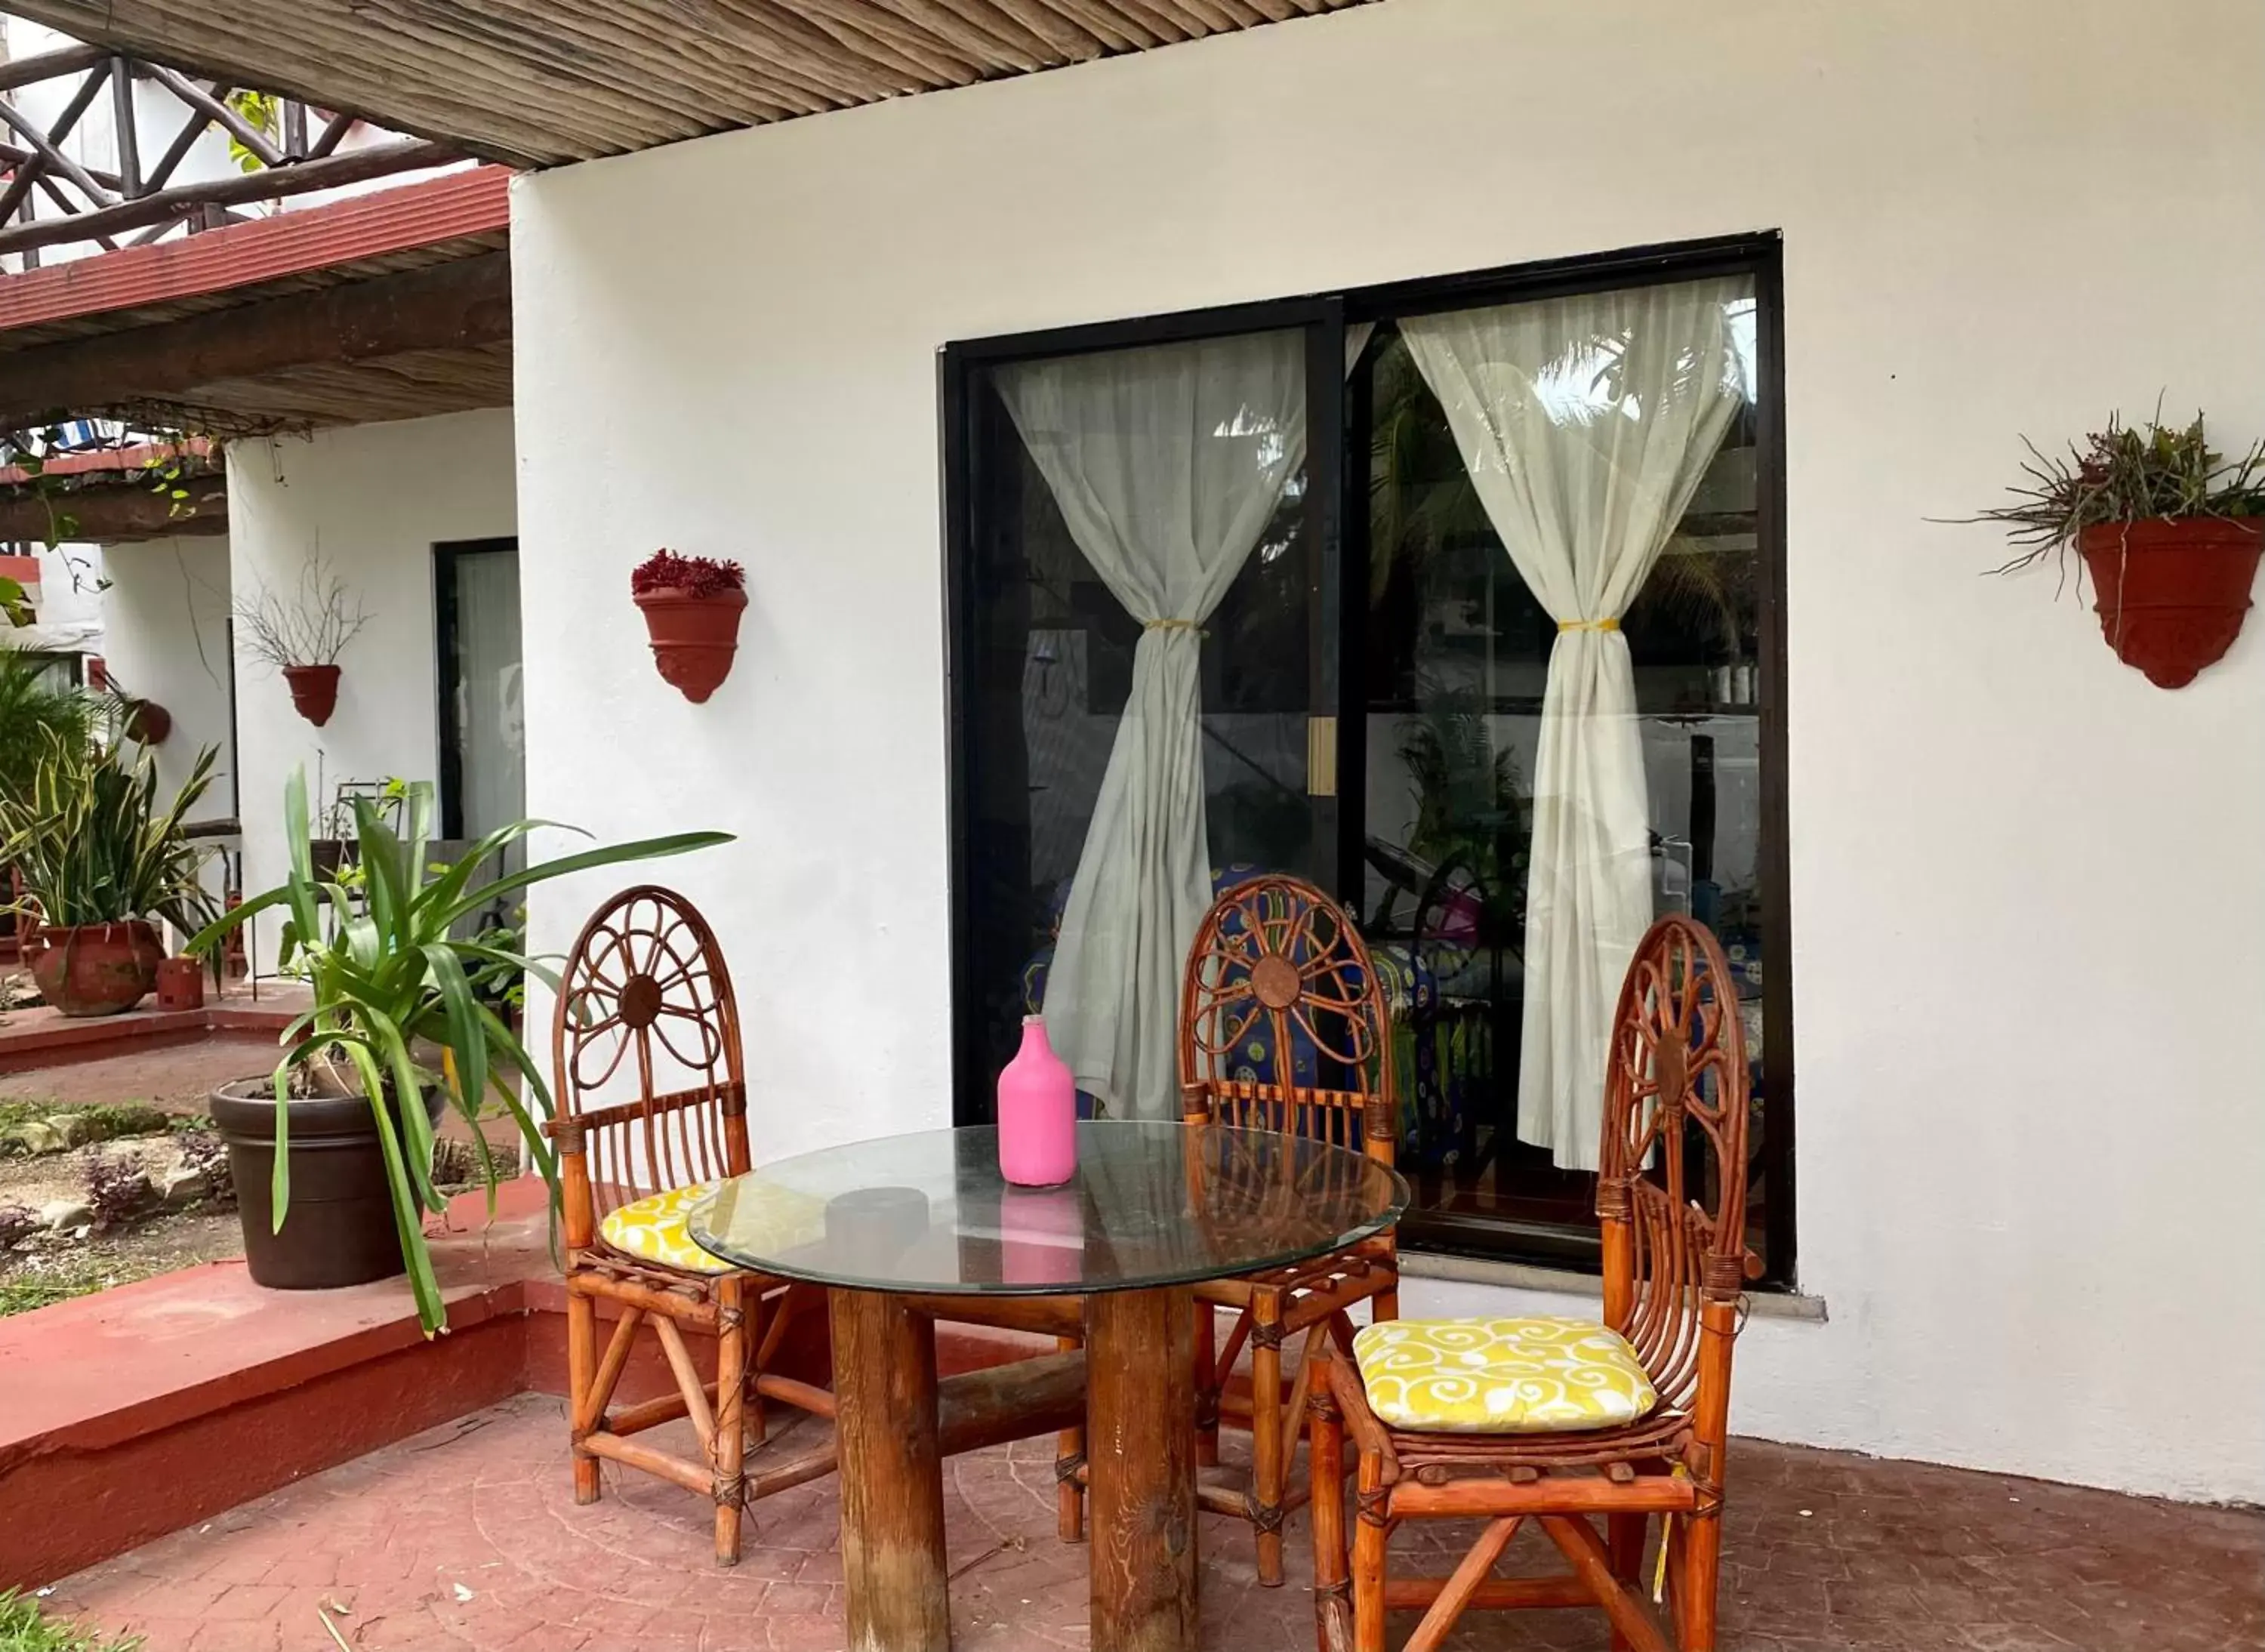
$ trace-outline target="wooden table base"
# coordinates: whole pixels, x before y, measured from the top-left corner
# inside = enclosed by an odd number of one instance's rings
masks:
[[[1197,1645],[1197,1515],[1195,1465],[1194,1309],[1191,1289],[1175,1288],[1096,1295],[1089,1300],[1088,1381],[1091,1600],[1090,1632],[1093,1652],[1193,1652]]]
[[[851,1652],[950,1652],[943,1488],[937,1433],[937,1379],[932,1321],[896,1296],[836,1289],[829,1292],[840,1474],[841,1548]]]
[[[1197,1525],[1192,1292],[1185,1287],[1098,1295],[1089,1301],[1087,1370],[1092,1652],[1194,1652],[1197,1645]],[[950,1652],[937,1383],[932,1321],[903,1297],[834,1288],[830,1293],[841,1510],[841,1548],[851,1652]],[[961,1445],[1025,1432],[1009,1422],[1031,1408],[1017,1395],[988,1407],[1001,1415]],[[1060,1426],[1061,1419],[1043,1407],[1029,1428]],[[1030,1362],[1050,1379],[1059,1361]]]

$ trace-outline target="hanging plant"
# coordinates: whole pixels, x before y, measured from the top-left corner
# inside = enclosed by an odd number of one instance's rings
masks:
[[[631,571],[631,594],[645,618],[652,650],[661,676],[695,703],[704,702],[728,675],[735,656],[739,627],[747,605],[744,569],[738,562],[679,555],[663,548]]]
[[[295,710],[316,727],[323,726],[335,710],[341,673],[337,658],[368,622],[369,615],[317,552],[303,565],[295,590],[288,596],[262,583],[255,597],[235,603],[233,610],[241,651],[279,669],[289,685]]]
[[[2164,688],[2181,688],[2225,654],[2242,628],[2265,536],[2265,441],[2231,463],[2208,447],[2201,414],[2188,427],[2124,426],[2116,418],[2064,457],[2045,455],[2030,444],[2031,461],[2022,466],[2032,484],[2013,488],[2017,503],[1984,511],[1977,519],[2005,523],[2021,552],[1997,571],[2025,568],[2050,554],[2078,551],[2092,580],[2103,635],[2118,657]]]

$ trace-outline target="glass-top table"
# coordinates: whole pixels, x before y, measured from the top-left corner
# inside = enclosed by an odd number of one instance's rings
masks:
[[[1167,1123],[1091,1122],[1078,1125],[1078,1173],[1062,1186],[1034,1190],[1006,1184],[998,1169],[996,1131],[989,1127],[931,1131],[840,1146],[783,1161],[729,1182],[690,1213],[690,1234],[705,1250],[755,1271],[846,1288],[928,1294],[1052,1295],[1155,1288],[1261,1270],[1342,1249],[1392,1225],[1410,1197],[1404,1181],[1381,1161],[1316,1140],[1271,1132]]]
[[[1195,1284],[1333,1255],[1383,1233],[1408,1204],[1409,1187],[1391,1168],[1358,1152],[1288,1134],[1205,1124],[1095,1122],[1078,1125],[1078,1173],[1057,1189],[1012,1188],[999,1175],[996,1132],[987,1127],[926,1132],[842,1146],[785,1160],[725,1183],[689,1216],[692,1238],[709,1251],[759,1274],[827,1285],[850,1642],[899,1652],[948,1652],[950,1644],[938,1386],[932,1314],[981,1316],[986,1299],[1082,1298],[1083,1350],[980,1374],[982,1395],[997,1440],[1074,1424],[1082,1384],[1089,1495],[1093,1652],[1193,1652],[1196,1644]],[[1066,1379],[1068,1415],[1034,1427],[1009,1389],[1024,1370],[1031,1386]]]

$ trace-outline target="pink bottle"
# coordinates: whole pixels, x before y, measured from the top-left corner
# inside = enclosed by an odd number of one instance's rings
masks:
[[[1016,1059],[1001,1072],[997,1087],[997,1130],[1001,1174],[1008,1183],[1023,1186],[1045,1187],[1068,1182],[1076,1173],[1075,1086],[1072,1073],[1050,1047],[1041,1015],[1025,1016],[1022,1044]]]

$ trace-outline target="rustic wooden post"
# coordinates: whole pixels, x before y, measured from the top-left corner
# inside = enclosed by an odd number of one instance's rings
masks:
[[[1192,1652],[1197,1644],[1197,1570],[1195,1474],[1194,1304],[1190,1288],[1097,1294],[1089,1304],[1089,1455],[1090,1465],[1091,1645],[1094,1652]]]
[[[744,1305],[751,1295],[741,1278],[726,1275],[715,1287],[718,1320],[717,1372],[711,1456],[713,1465],[712,1494],[715,1504],[715,1554],[718,1565],[736,1565],[740,1558],[740,1537],[744,1503],[744,1408],[746,1401],[748,1326]]]
[[[936,1357],[932,1321],[894,1296],[837,1289],[829,1292],[840,1474],[841,1545],[851,1652],[950,1652],[944,1523],[937,1430]]]

